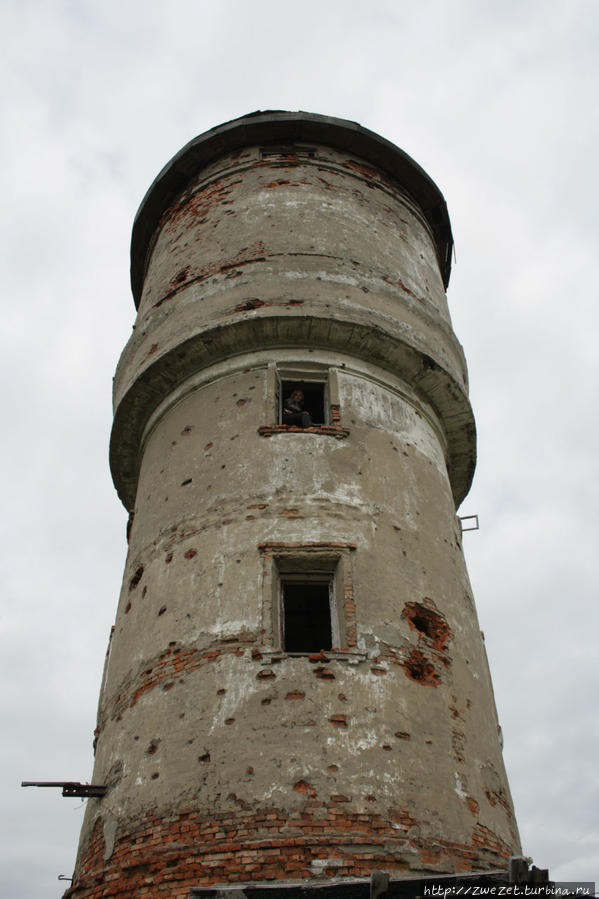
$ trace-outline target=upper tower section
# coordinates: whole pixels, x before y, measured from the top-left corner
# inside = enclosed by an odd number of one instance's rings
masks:
[[[131,254],[131,281],[139,318],[119,364],[114,389],[115,420],[111,445],[111,469],[120,497],[129,509],[134,505],[144,435],[154,412],[184,380],[212,365],[244,353],[290,348],[344,353],[390,372],[410,387],[438,427],[456,507],[468,492],[475,464],[475,429],[467,394],[467,376],[464,355],[452,329],[445,294],[450,272],[452,234],[444,198],[432,180],[409,156],[388,141],[354,123],[306,112],[258,112],[214,128],[191,141],[165,166],[146,194],[134,223]]]

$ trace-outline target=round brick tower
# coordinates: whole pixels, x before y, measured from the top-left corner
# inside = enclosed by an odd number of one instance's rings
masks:
[[[443,196],[423,170],[396,146],[353,123],[307,113],[266,112],[227,123],[194,139],[167,164],[144,197],[132,231],[132,284],[139,315],[115,376],[111,466],[118,493],[132,514],[126,569],[100,695],[93,781],[108,787],[105,797],[88,800],[71,897],[190,897],[209,885],[278,882],[281,886],[363,878],[382,868],[394,878],[418,878],[440,872],[503,870],[520,845],[501,753],[491,681],[464,560],[456,508],[469,489],[475,462],[475,432],[462,350],[453,332],[445,298],[453,239]],[[309,420],[285,412],[295,391],[301,391]]]

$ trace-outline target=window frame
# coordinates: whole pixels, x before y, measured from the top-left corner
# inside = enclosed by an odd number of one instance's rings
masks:
[[[334,367],[316,363],[292,362],[286,363],[268,362],[265,396],[265,421],[275,422],[259,426],[258,432],[261,436],[268,437],[278,434],[289,433],[319,434],[341,439],[348,438],[350,431],[341,425],[338,370]],[[300,384],[323,384],[323,410],[325,423],[313,425],[306,428],[281,423],[284,398],[283,383]]]
[[[331,651],[338,657],[355,654],[357,646],[355,608],[353,593],[353,570],[352,555],[356,548],[355,544],[335,543],[292,544],[267,543],[257,546],[263,557],[263,610],[262,615],[265,650],[277,656],[310,656],[313,652],[286,651],[283,630],[283,619],[284,615],[282,587],[286,581],[306,582],[310,580],[330,583],[329,603],[331,630]]]

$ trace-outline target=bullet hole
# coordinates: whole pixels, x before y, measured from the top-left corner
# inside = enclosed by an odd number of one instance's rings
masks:
[[[335,772],[339,770],[339,766],[335,764],[331,764],[333,765],[329,765],[327,770],[328,770],[331,772]]]
[[[209,450],[213,445],[213,443],[209,442],[211,443],[207,443],[204,448],[205,450]]]
[[[315,798],[317,794],[312,785],[305,781],[301,780],[292,785],[294,790],[300,793],[307,794],[311,798]]]
[[[176,285],[182,283],[186,278],[189,272],[189,266],[186,267],[179,271],[172,281],[172,284]]]
[[[187,745],[189,745],[193,744],[194,740],[194,738],[191,738],[187,740]]]
[[[417,650],[413,650],[411,654],[403,663],[403,667],[406,674],[409,678],[422,685],[437,686],[442,680],[431,663],[427,661],[423,654]]]
[[[341,701],[345,702],[347,701],[347,697],[342,693],[339,693],[338,695],[338,699]]]
[[[160,608],[158,612],[158,617],[159,617],[165,613],[167,609],[167,606],[165,605]]]
[[[272,700],[271,698],[265,698],[261,700],[261,704],[264,706],[271,704]]]
[[[181,435],[187,435],[191,433],[193,429],[193,426],[185,426],[183,430],[181,431]]]
[[[231,725],[234,723],[235,719],[236,718],[228,718],[225,720],[225,724],[227,725]]]
[[[146,750],[146,754],[151,755],[155,754],[158,748],[160,741],[159,739],[153,739]]]
[[[144,571],[144,567],[140,566],[136,571],[130,581],[129,586],[129,591],[134,590],[138,585],[143,575]]]
[[[163,686],[163,691],[168,691],[172,689],[175,685],[175,682],[169,682]]]
[[[372,673],[378,676],[381,676],[387,673],[387,669],[386,669],[382,667],[374,666],[370,669],[371,673]]]
[[[183,719],[185,717],[185,713],[183,712],[184,713],[180,713],[179,718],[179,719]]]
[[[125,608],[125,614],[128,614],[132,606],[131,607],[131,602],[128,602]]]
[[[134,741],[139,741],[139,735],[135,735],[137,736],[134,736]]]
[[[400,530],[401,532],[401,528],[399,526],[395,526],[395,524],[393,527],[395,531],[399,532]]]
[[[254,773],[254,769],[252,766],[248,766],[248,767],[246,770],[246,774],[249,775],[253,775]]]
[[[220,581],[217,585],[218,587],[222,587],[223,585],[222,581],[221,583]]]
[[[147,592],[147,586],[144,586],[143,590],[142,591],[142,598],[144,598],[146,596]]]
[[[256,676],[257,678],[263,680],[270,679],[274,679],[276,675],[272,670],[268,669],[261,669]]]
[[[160,775],[159,774],[158,772],[154,772],[151,776],[152,781],[153,780],[158,779]]]
[[[192,483],[192,478],[188,478],[181,483],[181,486],[186,486]]]
[[[335,676],[332,671],[324,667],[320,666],[314,670],[314,674],[320,679],[329,680],[334,680]]]
[[[288,700],[303,700],[305,697],[305,691],[291,691],[287,693],[285,698]]]
[[[391,745],[387,744],[383,744],[381,748],[385,751],[391,751],[392,748]]]
[[[347,720],[345,715],[337,714],[338,715],[333,715],[328,719],[330,724],[337,727],[343,728],[347,728]]]
[[[374,796],[372,795],[367,795],[365,798],[367,802],[372,803],[373,803],[376,801]]]
[[[428,739],[424,742],[428,745],[432,745],[433,741],[430,739]]]
[[[221,469],[225,469],[226,468],[226,464],[222,464],[221,467]]]
[[[451,637],[451,631],[445,619],[431,607],[432,601],[428,600],[426,605],[414,602],[406,603],[402,615],[407,621],[411,628],[432,641],[433,648],[441,652],[445,650]]]
[[[238,400],[237,399],[236,404],[239,408],[240,407],[244,405],[248,402],[248,399],[246,398],[242,398]]]
[[[173,554],[171,551],[166,557],[165,562],[166,564],[170,564],[173,558]]]
[[[184,555],[185,559],[190,559],[197,555],[197,551],[194,549],[189,549]]]
[[[225,688],[219,688],[221,689],[217,690],[217,695],[225,695],[227,691],[226,690]]]
[[[395,737],[402,740],[410,740],[411,738],[410,734],[406,732],[395,732]]]

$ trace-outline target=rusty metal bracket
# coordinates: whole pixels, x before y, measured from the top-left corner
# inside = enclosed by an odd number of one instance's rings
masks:
[[[25,787],[31,786],[42,787],[62,788],[62,797],[79,797],[83,798],[104,796],[107,790],[107,785],[83,784],[79,782],[69,782],[65,781],[55,782],[33,782],[23,781],[20,786]]]

